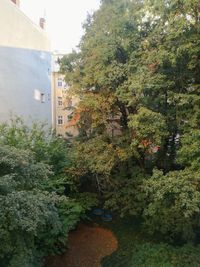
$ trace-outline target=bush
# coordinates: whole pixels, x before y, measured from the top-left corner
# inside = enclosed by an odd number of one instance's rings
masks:
[[[0,150],[0,238],[1,242],[0,251],[0,262],[2,267],[11,267],[22,266],[20,267],[32,266],[36,267],[40,266],[42,258],[49,253],[58,253],[60,246],[65,247],[68,232],[75,226],[85,209],[80,203],[64,196],[60,196],[52,192],[46,192],[43,188],[43,183],[48,180],[51,173],[48,165],[41,162],[37,162],[32,151],[20,149],[6,145],[1,145]]]
[[[200,225],[199,221],[200,209],[200,205],[199,201],[200,197],[199,184],[200,173],[192,171],[189,169],[178,171],[173,171],[164,175],[161,171],[155,170],[152,176],[143,183],[143,189],[146,194],[146,204],[144,207],[144,211],[143,215],[145,220],[145,229],[148,229],[150,233],[160,234],[166,239],[171,240],[187,241],[187,242],[195,240],[195,231],[199,229]]]
[[[173,247],[167,244],[161,243],[163,244],[156,244],[146,243],[136,248],[133,254],[131,265],[131,267],[199,267],[200,265],[200,246],[196,247],[190,244],[185,245],[182,247]]]
[[[59,173],[63,171],[63,169],[67,164],[67,147],[68,149],[67,143],[63,140],[55,136],[54,132],[50,129],[48,129],[44,124],[34,123],[30,126],[25,125],[23,121],[19,118],[11,120],[10,124],[4,124],[0,125],[0,144],[8,145],[15,148],[27,150],[34,152],[32,154],[37,161],[46,163],[50,165],[54,173]]]
[[[43,266],[43,258],[48,255],[52,254],[61,253],[66,248],[68,232],[75,227],[78,221],[85,216],[86,211],[96,204],[96,199],[94,195],[85,193],[79,194],[74,182],[65,174],[64,170],[70,165],[67,156],[67,144],[62,140],[58,139],[53,135],[46,133],[44,127],[34,124],[32,128],[25,126],[21,120],[17,120],[12,122],[10,126],[6,124],[0,126],[0,243],[0,267],[39,267]],[[66,183],[68,183],[71,191],[66,195]]]

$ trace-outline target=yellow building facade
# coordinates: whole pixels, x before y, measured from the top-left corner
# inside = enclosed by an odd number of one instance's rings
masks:
[[[59,72],[59,66],[57,62],[58,58],[62,58],[63,55],[57,54],[53,54],[52,59],[53,60],[52,65],[52,100],[53,108],[52,106],[53,114],[53,127],[55,130],[57,135],[62,137],[66,139],[70,139],[77,136],[79,132],[78,133],[78,128],[77,124],[79,119],[79,115],[77,112],[78,98],[75,96],[70,94],[69,88],[64,79],[64,75]]]

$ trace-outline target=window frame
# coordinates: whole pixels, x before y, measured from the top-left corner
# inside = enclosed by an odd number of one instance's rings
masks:
[[[63,87],[63,79],[62,78],[58,78],[57,81],[57,86],[59,87]]]
[[[59,106],[63,106],[63,98],[60,96],[58,96],[57,99],[57,105]]]
[[[62,115],[58,115],[57,118],[57,125],[63,125],[64,121],[63,123],[63,116]]]
[[[43,93],[41,93],[40,96],[41,103],[45,103],[45,94]]]

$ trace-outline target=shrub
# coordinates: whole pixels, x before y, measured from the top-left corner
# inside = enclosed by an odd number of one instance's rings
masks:
[[[146,243],[142,245],[137,247],[134,251],[131,264],[131,267],[199,267],[200,265],[200,256],[199,258],[200,251],[200,247],[198,246],[196,247],[190,244],[185,245],[182,247],[173,247],[167,244],[161,243],[163,244],[156,244]]]

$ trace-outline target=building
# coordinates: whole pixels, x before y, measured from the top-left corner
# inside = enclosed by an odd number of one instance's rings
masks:
[[[0,123],[2,122],[9,121],[11,115],[16,115],[22,117],[26,123],[30,123],[33,119],[34,121],[47,122],[50,126],[52,123],[51,92],[51,62],[50,41],[44,29],[45,23],[44,18],[40,19],[40,26],[33,23],[20,9],[20,4],[19,0],[0,0],[0,73]]]
[[[69,88],[64,79],[64,75],[60,73],[60,67],[59,69],[58,59],[63,57],[63,54],[54,53],[52,56],[52,87],[53,109],[53,126],[58,136],[62,136],[67,139],[73,138],[78,135],[78,130],[77,123],[81,115],[77,112],[77,105],[79,101],[78,98],[70,93]]]

